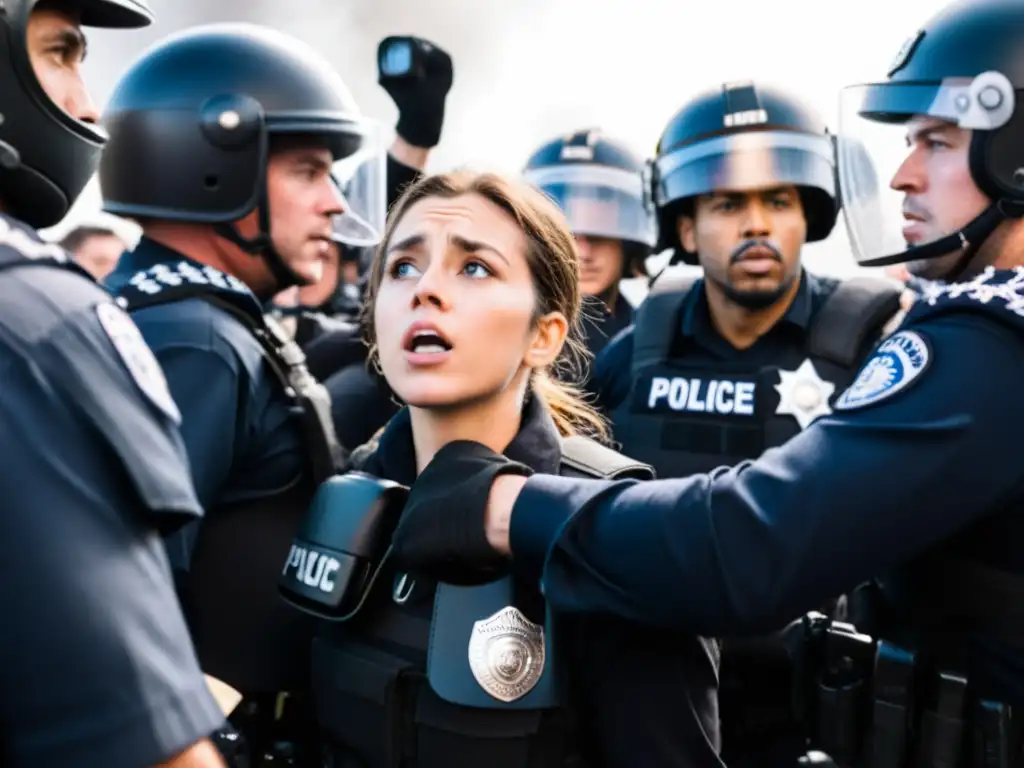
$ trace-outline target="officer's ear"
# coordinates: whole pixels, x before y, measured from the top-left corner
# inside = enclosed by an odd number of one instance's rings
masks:
[[[530,343],[523,360],[525,366],[531,368],[545,368],[553,364],[561,352],[567,337],[569,325],[565,315],[558,311],[554,311],[540,317],[536,322]]]
[[[684,250],[690,253],[696,253],[697,249],[695,237],[695,219],[694,215],[682,214],[677,220],[677,231],[680,242]]]

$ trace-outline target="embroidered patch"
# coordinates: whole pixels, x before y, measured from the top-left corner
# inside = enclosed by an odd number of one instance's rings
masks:
[[[833,406],[837,410],[852,410],[883,401],[906,389],[924,373],[931,360],[931,349],[923,337],[914,331],[900,331],[884,341],[864,366],[855,381],[838,399]]]
[[[136,326],[127,313],[113,303],[101,303],[95,308],[100,323],[136,384],[149,401],[176,424],[181,424],[181,415],[173,399],[161,367]]]

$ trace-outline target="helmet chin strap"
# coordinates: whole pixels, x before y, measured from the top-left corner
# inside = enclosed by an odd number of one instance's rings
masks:
[[[912,247],[900,253],[863,261],[860,265],[869,267],[890,265],[937,258],[960,252],[959,257],[943,279],[953,283],[964,276],[979,248],[1003,221],[1021,217],[1024,213],[1024,203],[1002,199],[991,204],[980,214],[960,230],[935,241]]]
[[[250,239],[244,238],[233,223],[223,223],[215,226],[216,233],[251,255],[263,258],[276,283],[274,290],[270,291],[270,297],[290,287],[304,285],[304,281],[287,264],[274,247],[270,231],[269,202],[265,186],[257,204],[258,234]]]

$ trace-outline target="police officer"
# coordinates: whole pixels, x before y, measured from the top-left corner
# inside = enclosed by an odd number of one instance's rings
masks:
[[[833,141],[821,119],[797,98],[773,88],[743,82],[725,84],[695,97],[671,119],[660,140],[653,166],[653,199],[659,221],[660,249],[673,249],[673,259],[702,267],[703,279],[662,275],[641,307],[634,327],[618,336],[596,363],[593,385],[603,409],[614,417],[614,435],[625,453],[654,465],[660,477],[679,477],[752,457],[793,437],[815,417],[829,413],[835,397],[851,382],[861,362],[877,341],[886,322],[898,309],[898,293],[884,281],[862,278],[842,282],[808,273],[799,260],[804,243],[824,240],[833,229],[837,214]]]
[[[99,169],[105,209],[140,221],[144,235],[134,251],[123,256],[107,283],[132,314],[166,372],[171,391],[182,412],[182,427],[197,492],[207,514],[202,524],[167,542],[183,605],[203,669],[242,692],[251,740],[280,738],[261,717],[278,715],[278,693],[301,693],[308,669],[309,622],[279,601],[274,584],[294,529],[319,482],[333,474],[341,460],[332,434],[327,393],[307,374],[300,349],[263,316],[263,303],[287,286],[316,282],[336,228],[363,240],[378,234],[383,216],[383,145],[377,124],[362,116],[340,77],[318,54],[291,37],[254,25],[212,25],[179,32],[142,56],[120,80],[103,117],[112,139]],[[285,739],[300,738],[279,721]],[[293,713],[300,712],[301,696],[292,695]]]
[[[619,280],[646,275],[644,263],[656,241],[656,223],[644,196],[644,164],[625,144],[604,136],[599,129],[588,129],[547,142],[532,154],[523,173],[525,180],[538,187],[560,206],[575,236],[580,254],[582,292],[592,300],[586,302],[583,326],[588,350],[595,359],[609,340],[633,322],[633,307],[619,292]]]
[[[901,765],[911,749],[928,765],[954,765],[969,740],[968,765],[1008,765],[1019,753],[1019,715],[1014,720],[1007,706],[1024,704],[1024,667],[1018,623],[1024,565],[1019,545],[1024,476],[1018,453],[1024,405],[1021,399],[1024,262],[1024,140],[1023,6],[1015,0],[971,0],[949,6],[923,26],[900,51],[884,81],[845,90],[838,154],[842,193],[860,192],[845,211],[857,257],[865,264],[908,262],[916,275],[950,282],[917,300],[900,329],[881,343],[833,409],[787,443],[750,462],[704,475],[643,483],[596,483],[539,476],[524,480],[522,469],[472,443],[449,444],[418,479],[393,542],[399,566],[441,576],[466,573],[511,551],[514,567],[542,580],[545,596],[557,610],[614,614],[639,622],[717,635],[768,629],[865,579],[883,575],[877,640],[834,626],[827,637],[844,640],[822,658],[828,674],[818,683],[832,708],[819,711],[830,753],[847,752],[841,763],[851,763],[867,743],[871,765]],[[461,546],[442,535],[438,520],[452,512],[448,498],[459,498],[465,525],[484,524],[490,548]],[[858,143],[871,153],[871,169],[852,157]],[[859,725],[841,712],[875,713]]]
[[[3,630],[0,647],[0,761],[6,766],[223,766],[208,738],[223,721],[206,688],[177,603],[159,531],[169,531],[203,514],[190,483],[177,422],[179,416],[158,366],[129,318],[59,246],[42,242],[34,227],[50,227],[62,219],[95,169],[105,139],[80,73],[86,42],[81,27],[139,28],[153,21],[147,3],[100,0],[51,3],[18,0],[6,3],[0,22],[4,63],[0,70],[5,118],[0,125],[0,356],[5,374],[0,396],[0,431],[5,436],[0,472],[3,494],[0,527]]]

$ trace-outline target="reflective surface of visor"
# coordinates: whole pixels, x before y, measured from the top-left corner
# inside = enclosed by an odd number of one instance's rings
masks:
[[[835,178],[832,142],[825,137],[786,131],[754,131],[718,137],[678,149],[657,160],[658,182],[655,189],[655,202],[660,207],[677,200],[720,191],[744,191],[786,185],[808,186],[823,190],[835,196]]]
[[[356,150],[347,156],[334,162],[331,172],[332,177],[343,197],[344,213],[334,216],[334,237],[339,242],[358,247],[374,246],[380,241],[384,228],[387,204],[386,177],[386,147],[385,132],[380,124],[371,121],[354,125],[352,130],[358,133],[361,142]]]
[[[652,247],[656,240],[656,221],[653,214],[645,205],[642,174],[612,167],[580,164],[533,169],[524,173],[524,180],[538,188],[556,203],[565,215],[573,234],[636,242]]]
[[[887,258],[888,262],[914,260],[914,249],[954,233],[935,222],[924,198],[913,195],[914,188],[927,183],[927,160],[938,145],[946,151],[961,152],[965,173],[968,168],[968,139],[958,129],[993,130],[1012,116],[1014,102],[1012,86],[1000,83],[998,73],[988,73],[972,80],[954,79],[938,84],[871,84],[845,88],[841,94],[837,157],[842,208],[855,258],[863,265]],[[963,227],[969,221],[954,223]]]

